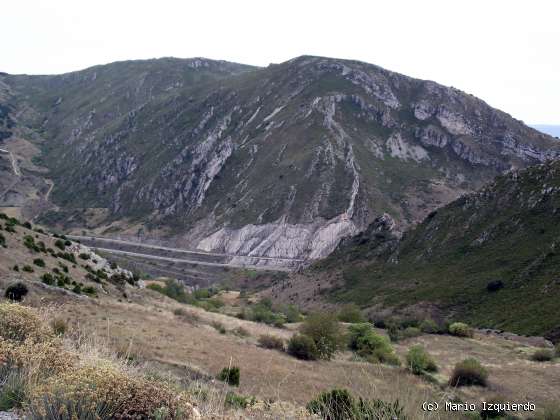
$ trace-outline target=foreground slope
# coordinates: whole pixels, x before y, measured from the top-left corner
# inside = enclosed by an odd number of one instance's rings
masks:
[[[388,212],[401,230],[423,218],[430,211],[479,186],[505,170],[537,163],[558,155],[559,146],[552,137],[542,134],[466,93],[428,81],[418,80],[362,62],[305,56],[262,69],[204,59],[184,60],[165,59],[110,64],[60,76],[2,76],[2,82],[11,88],[20,123],[41,135],[42,162],[55,184],[51,197],[60,210],[43,213],[43,221],[79,230],[86,228],[107,235],[169,241],[179,245],[232,254],[319,258],[330,254],[341,238],[362,231],[375,217]]]
[[[387,217],[377,220],[366,232],[343,245],[328,259],[311,267],[307,274],[295,280],[301,286],[313,284],[313,280],[328,282],[332,287],[328,293],[331,302],[354,301],[378,314],[389,308],[414,309],[420,312],[430,312],[434,315],[469,321],[479,326],[497,328],[527,334],[544,334],[557,341],[560,337],[560,314],[556,309],[560,295],[558,242],[560,238],[560,162],[551,162],[501,176],[478,192],[466,195],[429,215],[421,224],[409,231],[399,240],[392,232],[391,220]],[[290,290],[277,286],[273,291],[287,299]],[[317,294],[317,289],[307,287],[307,296]],[[297,298],[305,301],[303,294]]]

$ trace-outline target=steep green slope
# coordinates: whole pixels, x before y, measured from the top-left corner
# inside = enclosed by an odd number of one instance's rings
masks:
[[[469,321],[476,325],[504,329],[527,334],[547,334],[551,337],[560,338],[560,312],[558,306],[560,295],[560,161],[532,167],[498,177],[495,182],[475,193],[467,195],[432,213],[418,226],[405,234],[400,241],[387,232],[362,239],[356,238],[343,246],[328,259],[312,268],[313,276],[322,276],[326,271],[340,270],[345,283],[331,293],[330,298],[339,301],[353,301],[369,308],[377,304],[387,307],[399,308],[429,304],[453,318]],[[492,282],[497,290],[490,291],[487,286]]]

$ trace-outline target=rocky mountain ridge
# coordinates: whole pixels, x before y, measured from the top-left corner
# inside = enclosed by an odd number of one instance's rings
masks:
[[[553,138],[534,130],[471,95],[433,82],[414,79],[362,62],[303,56],[280,64],[259,68],[203,59],[167,59],[116,63],[58,76],[0,76],[0,83],[9,87],[20,125],[40,134],[41,162],[54,182],[51,198],[59,210],[42,212],[41,221],[69,229],[90,230],[107,236],[170,243],[178,246],[234,254],[313,259],[327,256],[342,238],[361,232],[377,217],[385,213],[391,215],[399,232],[421,220],[432,210],[481,185],[506,170],[528,166],[559,156],[560,146]]]

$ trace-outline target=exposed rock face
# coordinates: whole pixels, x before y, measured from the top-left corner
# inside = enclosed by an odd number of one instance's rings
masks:
[[[555,140],[528,127],[470,95],[432,82],[417,80],[365,63],[316,57],[301,57],[262,69],[204,59],[182,60],[171,59],[117,63],[59,76],[0,76],[0,81],[12,91],[23,124],[41,130],[46,139],[43,160],[56,184],[51,196],[64,214],[46,214],[43,221],[61,220],[83,207],[107,209],[106,216],[95,222],[97,227],[118,220],[145,225],[144,237],[161,237],[180,245],[212,251],[265,256],[319,258],[329,254],[343,237],[362,231],[378,216],[390,213],[399,231],[423,218],[429,211],[484,183],[505,170],[526,166],[557,156],[560,149]],[[82,228],[79,217],[73,217],[75,228]]]

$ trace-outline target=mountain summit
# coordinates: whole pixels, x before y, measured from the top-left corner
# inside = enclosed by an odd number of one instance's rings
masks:
[[[423,219],[431,211],[476,188],[501,173],[555,158],[560,151],[558,142],[467,93],[429,81],[415,79],[362,62],[305,56],[264,68],[204,59],[167,59],[121,62],[56,76],[0,75],[1,131],[11,130],[5,144],[24,138],[41,152],[32,163],[49,171],[43,175],[54,183],[47,205],[33,207],[43,222],[113,236],[156,240],[209,251],[258,256],[319,258],[328,255],[342,238],[362,231],[377,217],[387,212],[395,221],[398,232]],[[37,173],[23,167],[23,178]],[[47,187],[37,187],[38,194],[44,198]],[[4,206],[14,194],[3,194]],[[17,193],[17,183],[10,188]]]

